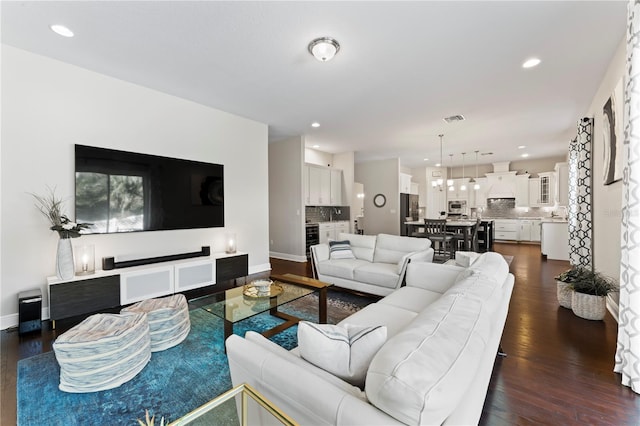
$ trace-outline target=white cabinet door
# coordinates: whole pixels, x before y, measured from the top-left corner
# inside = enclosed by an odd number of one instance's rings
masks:
[[[309,205],[330,205],[331,180],[330,169],[310,166],[309,169],[309,188],[310,200]]]
[[[539,220],[532,220],[531,223],[531,241],[540,242],[541,240],[541,221]]]
[[[324,222],[319,224],[319,243],[329,244],[329,239],[335,239],[334,232],[335,228],[333,224],[329,222]]]
[[[346,221],[335,222],[335,233],[336,237],[334,238],[339,239],[339,234],[342,233],[349,233],[349,223],[350,222]]]
[[[303,181],[304,195],[305,205],[311,205],[309,185],[310,185],[309,180],[309,166],[305,165],[303,171]]]
[[[198,261],[179,263],[175,265],[175,292],[179,292],[192,289],[198,288],[209,285],[215,284],[216,266],[216,262],[209,260],[202,260]]]
[[[517,220],[494,220],[494,236],[496,240],[508,240],[517,241],[519,238],[519,226]]]
[[[410,194],[417,195],[419,195],[419,184],[417,183],[411,182],[410,185]]]
[[[554,204],[555,174],[554,172],[546,172],[542,173],[539,173],[540,179],[540,206],[549,206]]]
[[[174,293],[174,269],[173,265],[153,267],[120,274],[120,299],[121,305],[125,305],[146,299],[168,295]]]
[[[529,181],[529,207],[538,207],[541,205],[540,200],[540,178],[530,178]]]
[[[522,175],[517,175],[516,180],[515,203],[516,207],[529,207],[529,174],[524,174]]]
[[[520,220],[518,221],[519,225],[519,241],[531,241],[531,220]]]
[[[330,205],[337,206],[343,205],[342,200],[342,177],[343,175],[342,170],[334,169],[336,170],[330,170]]]
[[[401,193],[405,193],[409,194],[411,190],[411,175],[403,173],[399,173],[399,181],[400,185],[399,192]]]

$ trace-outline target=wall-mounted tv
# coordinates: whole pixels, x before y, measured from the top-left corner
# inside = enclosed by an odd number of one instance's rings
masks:
[[[222,165],[80,145],[75,145],[75,217],[77,222],[93,224],[85,233],[109,233],[217,227],[224,227],[224,169]]]

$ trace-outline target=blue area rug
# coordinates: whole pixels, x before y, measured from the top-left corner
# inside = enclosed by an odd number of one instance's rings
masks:
[[[191,329],[189,336],[179,345],[164,351],[153,353],[150,362],[135,378],[115,389],[99,392],[80,394],[65,393],[59,390],[59,367],[53,351],[18,361],[17,398],[17,424],[23,426],[38,425],[137,425],[137,419],[144,419],[145,409],[155,416],[157,425],[161,416],[172,422],[232,387],[223,341],[223,321],[215,316],[200,309],[194,309],[190,311]],[[345,293],[331,292],[328,299],[328,323],[335,323],[373,301],[369,299]],[[285,312],[312,321],[317,321],[317,295],[311,295],[280,308]],[[261,314],[234,325],[234,334],[243,335],[248,330],[263,331],[273,327],[283,321],[268,314]],[[270,339],[289,350],[297,345],[297,327],[293,327]],[[216,418],[216,425],[237,425],[235,411],[231,405]]]

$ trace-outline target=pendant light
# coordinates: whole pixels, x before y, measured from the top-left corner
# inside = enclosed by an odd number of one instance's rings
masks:
[[[454,184],[454,180],[452,179],[453,175],[453,165],[452,160],[453,154],[449,154],[450,158],[450,162],[451,178],[447,180],[448,189],[450,192],[455,190]]]
[[[476,176],[474,182],[475,182],[473,188],[474,190],[478,190],[480,189],[480,185],[478,181],[478,156],[479,150],[477,150],[475,151],[476,159],[475,164],[476,172]]]
[[[465,183],[464,184],[465,172],[465,152],[463,152],[462,155],[463,166],[462,181],[460,188],[461,191],[466,191],[467,189],[467,187]]]

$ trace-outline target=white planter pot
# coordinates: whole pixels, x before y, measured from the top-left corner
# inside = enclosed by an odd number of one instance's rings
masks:
[[[572,299],[572,309],[575,315],[588,320],[601,320],[604,318],[606,311],[606,296],[596,296],[577,292],[573,292]]]
[[[68,280],[74,277],[75,273],[75,265],[72,246],[70,238],[62,238],[58,240],[56,263],[56,274],[59,279],[64,280]]]
[[[561,306],[570,309],[572,308],[572,295],[574,292],[567,283],[561,281],[557,281],[557,299],[560,305]]]

